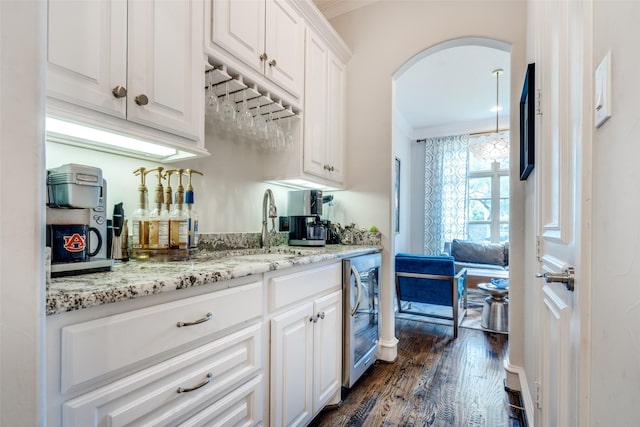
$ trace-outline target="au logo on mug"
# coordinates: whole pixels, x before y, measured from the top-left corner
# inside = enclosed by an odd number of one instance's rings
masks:
[[[64,249],[70,252],[81,252],[86,249],[86,245],[85,236],[75,233],[69,236],[63,236],[64,242],[64,246],[63,244]]]
[[[52,263],[84,262],[99,253],[102,246],[102,237],[98,229],[89,226],[85,224],[52,224],[47,226],[47,245],[52,248]],[[92,246],[95,246],[95,250],[89,251]]]

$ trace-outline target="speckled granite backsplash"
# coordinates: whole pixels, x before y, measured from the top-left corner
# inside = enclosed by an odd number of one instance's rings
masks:
[[[211,233],[209,234],[200,234],[198,246],[200,250],[211,251],[261,248],[261,233]],[[381,245],[381,233],[377,232],[370,232],[353,228],[348,228],[341,231],[341,243],[348,245],[361,245],[376,246]],[[277,232],[271,241],[271,246],[276,246],[287,245],[288,239],[288,232]]]

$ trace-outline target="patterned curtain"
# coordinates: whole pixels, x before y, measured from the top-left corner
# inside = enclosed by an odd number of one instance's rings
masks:
[[[469,135],[459,135],[443,137],[431,138],[426,139],[425,156],[425,229],[424,250],[425,254],[437,255],[442,253],[446,241],[466,236],[468,189],[467,191],[468,149]]]

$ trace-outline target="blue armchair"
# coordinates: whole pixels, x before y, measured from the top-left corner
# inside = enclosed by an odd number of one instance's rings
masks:
[[[453,320],[454,338],[457,338],[459,324],[466,314],[467,300],[466,277],[467,273],[465,268],[455,273],[454,258],[449,256],[432,256],[412,254],[397,254],[395,258],[395,271],[396,293],[399,313],[407,313],[435,318]],[[451,315],[412,310],[412,302],[442,306],[451,307]]]

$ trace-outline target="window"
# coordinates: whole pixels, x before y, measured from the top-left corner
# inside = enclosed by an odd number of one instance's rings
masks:
[[[509,160],[495,162],[478,159],[470,152],[469,159],[468,188],[468,240],[480,242],[506,242],[509,238]]]

